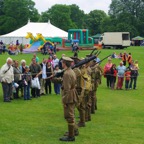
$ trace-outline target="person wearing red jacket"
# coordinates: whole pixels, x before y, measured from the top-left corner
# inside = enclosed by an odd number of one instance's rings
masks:
[[[111,89],[114,90],[115,86],[117,73],[116,64],[113,64],[110,70],[111,78]]]

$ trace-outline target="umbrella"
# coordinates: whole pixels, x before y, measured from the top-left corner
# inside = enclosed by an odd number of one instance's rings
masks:
[[[139,36],[132,38],[132,40],[144,40],[144,38]]]

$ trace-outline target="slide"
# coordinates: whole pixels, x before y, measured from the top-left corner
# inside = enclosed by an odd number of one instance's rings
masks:
[[[25,49],[24,48],[23,53],[30,53],[37,52],[39,47],[40,47],[41,43],[41,41],[35,41],[37,42],[32,43],[31,47],[27,49]]]
[[[43,42],[43,45],[42,45],[37,49],[40,50],[42,49],[40,48],[44,48],[42,47],[47,43],[48,43],[53,46],[55,45],[49,40],[46,39],[46,37],[45,39],[41,33],[37,33],[37,37],[35,37]]]

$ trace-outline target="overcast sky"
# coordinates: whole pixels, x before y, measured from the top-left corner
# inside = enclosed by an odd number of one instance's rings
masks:
[[[80,9],[84,11],[85,13],[89,13],[91,11],[96,9],[98,10],[102,10],[106,12],[107,13],[108,13],[109,7],[111,3],[111,0],[32,0],[34,1],[36,5],[35,6],[38,10],[40,13],[45,11],[49,9],[47,8],[52,8],[50,7],[56,4],[64,4],[69,5],[74,4],[78,5]]]

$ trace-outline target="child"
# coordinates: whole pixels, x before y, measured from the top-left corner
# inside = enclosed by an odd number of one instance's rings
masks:
[[[135,65],[139,71],[139,69],[138,60],[135,60]]]
[[[111,82],[110,81],[111,85],[111,89],[114,90],[116,81],[117,72],[116,68],[116,64],[113,64],[111,68],[110,69],[110,73],[111,77],[110,80]]]
[[[128,67],[125,72],[125,88],[127,91],[129,87],[129,83],[131,78],[131,71]]]
[[[24,85],[24,100],[31,100],[30,95],[30,91],[31,79],[31,75],[29,71],[29,67],[27,65],[25,68],[25,71],[22,77],[22,78]]]

